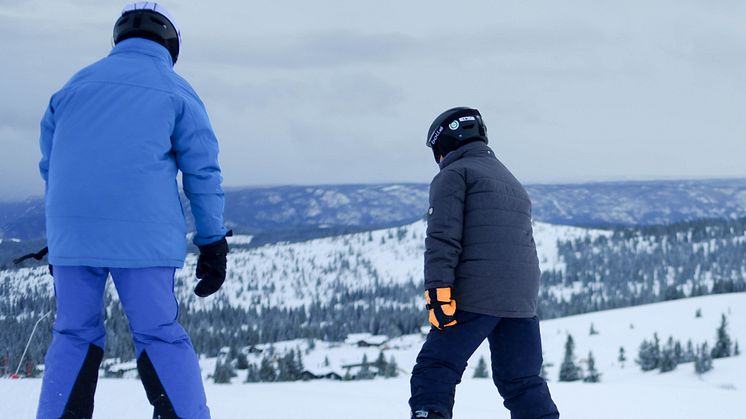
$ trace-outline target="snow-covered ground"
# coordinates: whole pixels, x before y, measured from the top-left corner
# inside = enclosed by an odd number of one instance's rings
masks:
[[[408,382],[406,378],[365,382],[325,382],[225,385],[208,384],[206,390],[213,419],[288,419],[292,418],[315,419],[408,419],[407,399],[409,394]],[[666,375],[648,378],[641,382],[617,382],[598,385],[552,383],[551,388],[563,418],[574,419],[736,419],[744,417],[744,392],[719,388],[709,382],[692,380],[688,372],[680,371]],[[99,383],[94,418],[118,419],[149,418],[152,413],[139,382],[134,380],[104,379]],[[467,379],[459,386],[454,416],[458,419],[509,419],[509,414],[501,405],[501,399],[489,380]],[[34,417],[41,380],[0,381],[0,398],[3,418],[21,419]],[[746,370],[744,358],[718,362],[717,366],[721,371],[734,368]],[[712,377],[718,376],[718,371],[712,371]]]
[[[542,322],[542,329],[546,361],[556,366],[547,368],[551,391],[565,419],[705,419],[746,417],[746,356],[714,360],[714,370],[700,377],[695,374],[692,364],[683,364],[670,373],[642,372],[633,362],[640,342],[657,331],[663,342],[670,335],[684,342],[691,338],[696,344],[707,340],[712,348],[722,313],[727,315],[732,338],[743,344],[746,340],[746,293],[703,297],[581,315]],[[254,418],[355,419],[407,418],[408,378],[403,374],[401,378],[356,382],[317,381],[292,383],[246,384],[216,385],[206,380],[209,403],[215,418]],[[487,355],[487,347],[482,347],[476,353],[457,392],[456,417],[466,419],[508,418],[509,414],[501,406],[501,401],[490,380],[472,378],[476,358]],[[100,383],[96,401],[96,417],[113,419],[149,417],[150,410],[139,381],[106,379]],[[0,416],[10,418],[33,418],[41,380],[0,380]],[[603,375],[600,384],[558,383],[556,377],[568,332],[574,336],[579,362],[592,349],[597,367]],[[311,368],[329,357],[332,364],[359,360],[365,352],[372,361],[380,348],[358,348],[349,344],[332,348],[321,341],[304,357],[306,366]],[[404,372],[410,370],[422,340],[421,336],[413,335],[387,341],[384,351],[387,359],[393,355]],[[617,361],[619,346],[624,346],[629,360],[623,368]],[[207,375],[214,360],[205,360],[203,366]],[[592,322],[598,334],[590,336],[589,331]],[[699,308],[703,317],[694,317]]]

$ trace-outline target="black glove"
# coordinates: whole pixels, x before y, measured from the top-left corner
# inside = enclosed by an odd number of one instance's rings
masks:
[[[208,245],[198,246],[200,251],[196,269],[196,277],[200,280],[196,286],[194,292],[200,297],[206,297],[218,291],[224,282],[226,275],[227,254],[229,253],[229,247],[225,237],[229,237],[233,235],[232,231],[229,231],[224,238]]]
[[[30,253],[21,257],[14,259],[13,261],[16,265],[20,264],[24,261],[32,258],[40,262],[48,253],[48,247],[46,247],[35,253]],[[48,268],[50,275],[53,275],[53,266],[49,263]]]

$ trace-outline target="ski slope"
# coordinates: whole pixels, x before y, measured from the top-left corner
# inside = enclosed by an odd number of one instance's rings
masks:
[[[705,419],[746,417],[746,356],[714,360],[714,370],[700,377],[694,373],[692,364],[683,364],[670,373],[642,372],[633,362],[639,342],[657,332],[663,341],[670,335],[685,342],[691,338],[696,344],[706,340],[712,345],[721,314],[728,315],[730,336],[742,344],[746,341],[746,293],[702,297],[588,314],[542,322],[545,361],[556,366],[547,368],[551,390],[564,419]],[[240,376],[231,385],[216,385],[206,379],[206,390],[214,418],[262,418],[347,419],[354,413],[356,419],[407,418],[408,380],[405,372],[400,378],[355,382],[314,381],[310,382],[243,384]],[[148,417],[151,413],[139,381],[128,379],[103,379],[100,383],[96,398],[96,417],[114,419]],[[506,419],[510,416],[501,405],[501,401],[490,380],[471,378],[473,370],[470,365],[457,392],[455,417],[465,419]],[[41,381],[37,379],[25,380],[0,380],[0,404],[3,418],[33,418]],[[575,383],[558,383],[556,379],[567,333],[572,334],[576,342],[576,354],[580,363],[590,349],[594,352],[603,381],[597,384]],[[345,360],[359,360],[364,352],[374,359],[380,349],[343,345],[332,348],[318,341],[313,349],[304,359],[308,368],[328,355],[333,363]],[[409,371],[423,339],[421,335],[410,335],[386,342],[385,357],[395,356],[402,370]],[[630,360],[623,368],[616,360],[619,346],[624,346]],[[482,346],[469,364],[474,366],[478,357],[487,355],[487,348]],[[203,372],[207,376],[215,360],[203,360]],[[592,336],[588,334],[591,322],[600,334]],[[694,318],[698,308],[702,313],[702,318]]]

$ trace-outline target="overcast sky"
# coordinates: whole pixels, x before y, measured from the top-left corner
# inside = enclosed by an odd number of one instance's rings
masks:
[[[441,111],[454,106],[479,107],[489,128],[490,142],[499,157],[522,181],[547,183],[620,179],[731,177],[746,176],[746,4],[743,0],[506,1],[378,0],[196,1],[163,1],[182,28],[183,48],[176,70],[190,81],[205,102],[221,143],[221,159],[226,186],[288,184],[429,181],[437,169],[424,143],[429,124]],[[0,0],[0,201],[42,194],[43,186],[38,174],[38,124],[49,98],[75,71],[109,53],[112,26],[125,2],[94,0]]]

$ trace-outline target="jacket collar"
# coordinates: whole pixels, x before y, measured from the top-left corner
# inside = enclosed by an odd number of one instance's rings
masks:
[[[484,141],[475,141],[462,146],[447,154],[443,160],[439,164],[441,170],[443,169],[452,163],[464,157],[471,157],[484,155],[486,153],[495,158],[494,154]]]
[[[142,38],[130,38],[120,42],[114,46],[109,55],[113,55],[129,53],[134,53],[146,55],[156,58],[173,68],[173,64],[171,56],[168,50],[162,45],[150,40]]]

